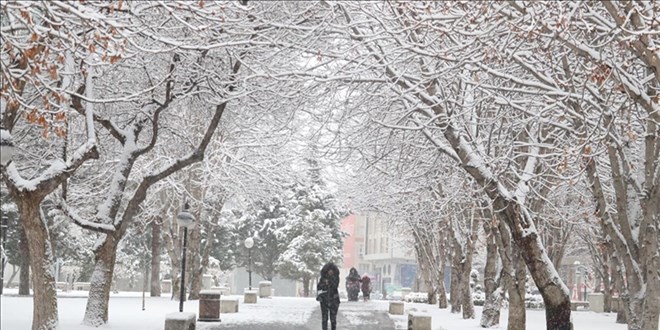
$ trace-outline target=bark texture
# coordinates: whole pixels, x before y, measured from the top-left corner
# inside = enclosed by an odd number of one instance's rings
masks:
[[[30,254],[27,237],[23,228],[23,225],[19,229],[20,240],[19,243],[19,247],[22,256],[20,264],[19,283],[19,289],[18,294],[28,296],[26,295],[30,295]]]
[[[501,300],[501,290],[496,292],[499,287],[499,278],[497,278],[497,256],[498,258],[496,235],[492,232],[498,229],[492,225],[494,221],[484,221],[483,224],[484,230],[486,237],[486,263],[484,271],[484,278],[485,300],[480,325],[485,328],[487,328],[499,325]]]
[[[97,327],[107,323],[108,317],[108,312],[109,298],[112,285],[113,276],[118,240],[110,233],[103,242],[95,251],[95,265],[90,282],[90,289],[84,317],[83,324],[90,326]]]
[[[21,224],[25,232],[28,244],[30,259],[33,295],[33,315],[32,330],[39,330],[56,329],[58,322],[58,318],[53,259],[50,239],[47,227],[44,226],[45,220],[41,218],[40,199],[33,197],[24,196],[18,200]]]
[[[160,218],[157,218],[152,222],[151,227],[152,231],[151,232],[151,265],[150,288],[150,297],[161,297],[160,274],[161,250],[161,231]]]

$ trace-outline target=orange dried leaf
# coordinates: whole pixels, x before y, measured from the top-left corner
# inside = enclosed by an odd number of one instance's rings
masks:
[[[55,120],[62,121],[64,121],[66,119],[65,115],[63,111],[59,111],[61,112],[56,113],[55,118]]]
[[[49,131],[48,128],[44,128],[43,132],[42,133],[42,137],[46,139],[47,139],[49,135]]]
[[[42,115],[40,115],[37,121],[39,125],[46,127],[47,126],[47,122],[45,117]]]
[[[52,65],[49,70],[49,74],[51,79],[56,80],[58,75],[57,74],[57,67],[54,65]]]
[[[200,0],[199,2],[199,6],[200,8],[204,8],[205,2],[204,0]]]
[[[94,43],[92,42],[88,47],[88,48],[91,53],[95,53],[96,52],[96,48]]]

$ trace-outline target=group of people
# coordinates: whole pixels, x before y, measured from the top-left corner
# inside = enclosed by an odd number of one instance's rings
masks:
[[[369,300],[371,291],[371,281],[370,277],[366,274],[361,278],[357,271],[354,267],[349,270],[349,274],[346,278],[346,288],[349,301],[357,301],[360,289],[362,290],[364,302],[365,301]]]
[[[320,277],[317,287],[317,299],[320,303],[322,315],[322,330],[328,330],[328,320],[330,320],[332,330],[336,330],[336,321],[340,300],[338,289],[339,283],[339,269],[334,263],[330,262],[323,266],[321,270]],[[346,287],[349,297],[349,301],[356,301],[360,287],[362,290],[365,302],[369,299],[371,290],[371,280],[366,274],[361,278],[355,268],[351,268],[349,274],[346,278]],[[358,288],[356,293],[355,291],[356,286]]]

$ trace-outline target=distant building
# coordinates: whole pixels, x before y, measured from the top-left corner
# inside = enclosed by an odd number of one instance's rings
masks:
[[[402,287],[413,287],[417,273],[417,266],[414,251],[401,245],[395,238],[394,234],[389,229],[387,218],[383,215],[376,213],[367,212],[356,214],[352,214],[343,219],[341,223],[341,229],[349,235],[344,240],[343,253],[343,262],[341,268],[341,277],[340,290],[345,288],[345,277],[351,267],[355,267],[361,275],[368,274],[372,279],[373,290],[381,292],[384,287],[390,293],[398,290]]]

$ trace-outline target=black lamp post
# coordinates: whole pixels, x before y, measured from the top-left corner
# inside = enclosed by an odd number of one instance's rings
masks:
[[[248,237],[245,241],[244,244],[245,246],[248,250],[248,265],[249,285],[249,290],[252,290],[252,281],[251,272],[252,274],[251,265],[251,249],[254,245],[254,240],[252,237]]]
[[[187,237],[188,228],[193,228],[195,224],[194,223],[195,218],[189,211],[189,204],[186,202],[183,209],[177,216],[177,222],[179,226],[184,228],[183,242],[182,247],[181,270],[180,298],[179,308],[179,312],[183,312],[183,306],[185,298],[185,285],[186,263],[186,259]]]

